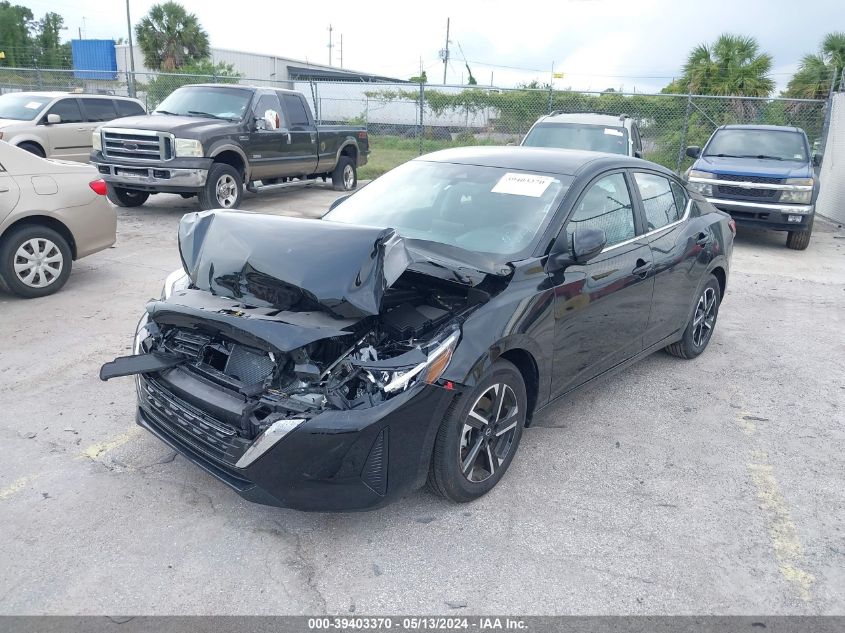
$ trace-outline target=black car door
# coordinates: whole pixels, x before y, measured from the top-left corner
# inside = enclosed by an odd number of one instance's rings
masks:
[[[708,263],[712,257],[713,237],[707,224],[700,221],[693,211],[691,201],[683,186],[673,178],[660,173],[644,171],[633,171],[633,176],[635,199],[642,211],[647,231],[646,237],[651,250],[654,266],[654,297],[644,342],[646,347],[656,344],[685,326],[699,285]]]
[[[572,264],[552,276],[555,292],[555,339],[552,396],[562,394],[640,352],[651,305],[653,284],[650,247],[640,235],[642,227],[636,220],[628,178],[622,170],[601,175],[586,187],[563,229],[571,247],[573,233],[580,228],[602,229],[607,237],[606,247],[598,256],[583,264]]]
[[[317,166],[317,129],[306,103],[301,95],[294,93],[283,93],[284,106],[289,122],[290,143],[285,159],[289,175],[308,175],[313,173]]]
[[[252,168],[252,178],[258,180],[264,178],[279,177],[282,169],[284,156],[288,149],[288,143],[287,122],[275,91],[266,91],[258,95],[252,110],[254,121],[251,127],[249,145],[249,158]]]

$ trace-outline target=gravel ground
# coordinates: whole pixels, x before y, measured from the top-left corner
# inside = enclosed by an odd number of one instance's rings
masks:
[[[711,348],[696,361],[681,361],[659,353],[545,411],[526,434],[510,472],[492,493],[470,505],[453,505],[421,490],[380,511],[352,514],[308,514],[250,504],[133,424],[135,399],[131,380],[98,381],[99,365],[129,350],[132,332],[145,300],[158,295],[164,276],[179,266],[175,228],[182,213],[196,208],[194,201],[161,195],[138,210],[120,210],[117,246],[78,262],[66,287],[53,297],[27,302],[0,293],[0,436],[4,454],[0,472],[0,614],[303,614],[307,613],[720,614],[845,614],[845,460],[843,456],[845,231],[820,220],[808,251],[787,251],[782,234],[743,232],[738,238],[727,292]],[[244,209],[317,217],[338,194],[318,185],[248,197]]]

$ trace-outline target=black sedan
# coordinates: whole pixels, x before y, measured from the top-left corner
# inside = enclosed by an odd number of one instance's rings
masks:
[[[353,195],[337,201],[321,221],[236,212],[210,211],[185,215],[178,231],[183,268],[168,278],[160,300],[149,302],[136,331],[134,355],[105,364],[100,377],[136,375],[139,424],[251,501],[306,510],[345,510],[377,507],[426,483],[448,499],[465,503],[486,493],[501,479],[514,458],[524,429],[539,410],[592,380],[662,349],[686,360],[702,354],[711,339],[728,276],[735,227],[728,216],[694,194],[670,171],[640,159],[566,150],[492,147],[455,149],[426,155],[396,168]]]

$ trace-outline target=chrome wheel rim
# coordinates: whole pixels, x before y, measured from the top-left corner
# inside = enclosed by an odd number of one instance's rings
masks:
[[[57,245],[47,238],[32,238],[22,243],[16,251],[14,261],[14,271],[19,281],[30,288],[43,288],[55,282],[61,274],[63,269],[63,255]]]
[[[698,300],[693,321],[693,343],[698,347],[703,346],[711,335],[715,324],[716,316],[716,294],[713,288],[707,287]]]
[[[346,164],[343,170],[343,177],[344,189],[348,190],[352,189],[354,184],[355,176],[353,168],[350,164]]]
[[[459,464],[464,477],[472,483],[478,483],[487,479],[497,472],[512,450],[518,427],[520,413],[515,393],[511,387],[503,383],[498,383],[488,388],[474,403],[463,425],[459,450]]]
[[[223,208],[229,208],[233,206],[237,198],[237,184],[234,178],[230,174],[225,174],[218,179],[216,186],[216,195],[219,205]]]

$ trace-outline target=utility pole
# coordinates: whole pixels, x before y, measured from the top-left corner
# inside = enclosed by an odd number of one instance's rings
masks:
[[[132,25],[131,21],[129,0],[126,0],[126,11],[129,49],[130,71],[130,77],[128,82],[129,96],[136,97],[135,84],[135,70],[134,53],[132,31]]]
[[[332,51],[333,47],[332,40],[332,34],[333,28],[331,24],[328,26],[329,38],[328,48],[329,50],[329,66],[333,65],[332,64]]]
[[[340,68],[343,68],[343,35],[341,32],[340,37],[339,53],[340,61]]]
[[[443,84],[446,84],[447,78],[447,72],[449,57],[449,44],[450,18],[447,18],[446,37],[445,48],[440,51],[440,56],[444,63]]]

